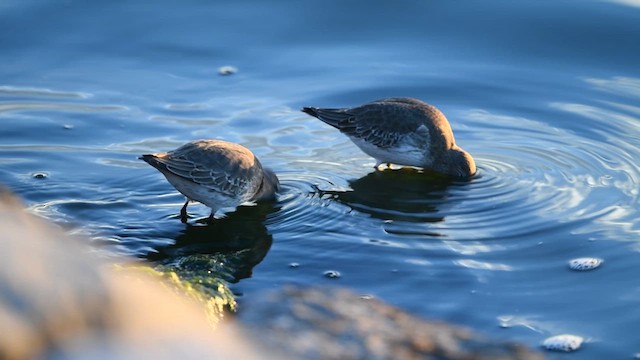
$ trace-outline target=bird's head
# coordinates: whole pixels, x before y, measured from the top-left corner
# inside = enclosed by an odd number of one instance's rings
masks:
[[[438,162],[438,166],[434,170],[459,178],[470,178],[476,174],[476,166],[474,160],[470,154],[458,146],[454,145],[451,149],[448,150],[442,162]]]
[[[279,180],[275,173],[271,170],[267,168],[263,168],[263,177],[262,182],[257,194],[255,196],[257,200],[267,200],[275,198],[275,193],[279,190],[280,186]]]

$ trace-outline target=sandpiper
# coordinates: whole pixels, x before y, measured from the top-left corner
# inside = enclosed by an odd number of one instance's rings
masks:
[[[304,107],[302,111],[336,128],[349,137],[362,151],[376,159],[375,169],[378,169],[381,164],[386,163],[388,167],[392,164],[418,167],[457,177],[472,177],[476,172],[475,162],[469,153],[457,146],[449,123],[443,113],[435,107],[413,98],[388,98],[374,101],[357,107],[333,109],[327,108]]]
[[[197,201],[211,208],[211,220],[218,211],[236,207],[241,204],[263,200],[272,199],[279,187],[278,177],[270,170],[262,167],[259,161],[250,150],[238,144],[219,140],[198,140],[186,144],[172,151],[160,153],[142,155],[140,158],[161,172],[174,187],[187,198],[185,203],[180,212],[182,223],[187,221],[187,207],[190,201]]]

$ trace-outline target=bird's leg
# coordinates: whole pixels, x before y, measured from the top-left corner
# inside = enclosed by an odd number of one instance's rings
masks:
[[[181,222],[186,223],[188,219],[187,208],[188,204],[190,200],[187,198],[185,203],[180,212],[180,216]]]
[[[213,210],[208,218],[208,222],[209,224],[213,223],[214,219],[214,213]]]

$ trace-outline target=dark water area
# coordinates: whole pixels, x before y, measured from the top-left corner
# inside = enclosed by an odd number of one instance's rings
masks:
[[[15,191],[33,212],[88,237],[105,256],[123,254],[154,262],[179,260],[182,256],[248,250],[237,273],[231,275],[239,300],[288,283],[344,286],[379,298],[419,316],[456,322],[493,337],[521,341],[535,348],[548,336],[570,332],[588,341],[573,357],[582,359],[629,358],[640,351],[640,260],[640,40],[640,3],[636,1],[393,1],[344,2],[338,1],[134,2],[80,1],[51,2],[10,0],[0,6],[0,182]],[[475,157],[479,175],[470,181],[454,181],[406,169],[373,172],[374,162],[334,129],[298,111],[303,106],[343,107],[391,96],[414,96],[439,107],[449,118],[458,143]],[[138,154],[170,150],[192,139],[217,138],[244,144],[279,175],[283,186],[276,203],[242,208],[209,226],[195,220],[209,215],[204,206],[189,206],[194,216],[186,226],[177,219],[183,199],[157,171],[137,159]],[[581,257],[603,258],[603,267],[582,273],[569,270],[568,261]],[[237,67],[235,74],[218,75],[221,66]],[[322,275],[328,270],[340,273],[336,279]]]

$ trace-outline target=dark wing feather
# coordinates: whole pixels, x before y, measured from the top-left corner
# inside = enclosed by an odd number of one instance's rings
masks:
[[[406,136],[414,136],[421,124],[417,119],[415,104],[401,101],[387,101],[391,100],[404,100],[402,99],[390,99],[377,101],[361,106],[349,109],[328,109],[307,107],[302,109],[305,113],[313,116],[338,129],[343,133],[351,137],[361,139],[382,148],[394,147]]]
[[[347,132],[354,128],[354,118],[352,114],[348,113],[348,109],[336,109],[324,108],[304,107],[302,111],[310,115],[315,117],[329,125],[340,130],[342,132]]]

